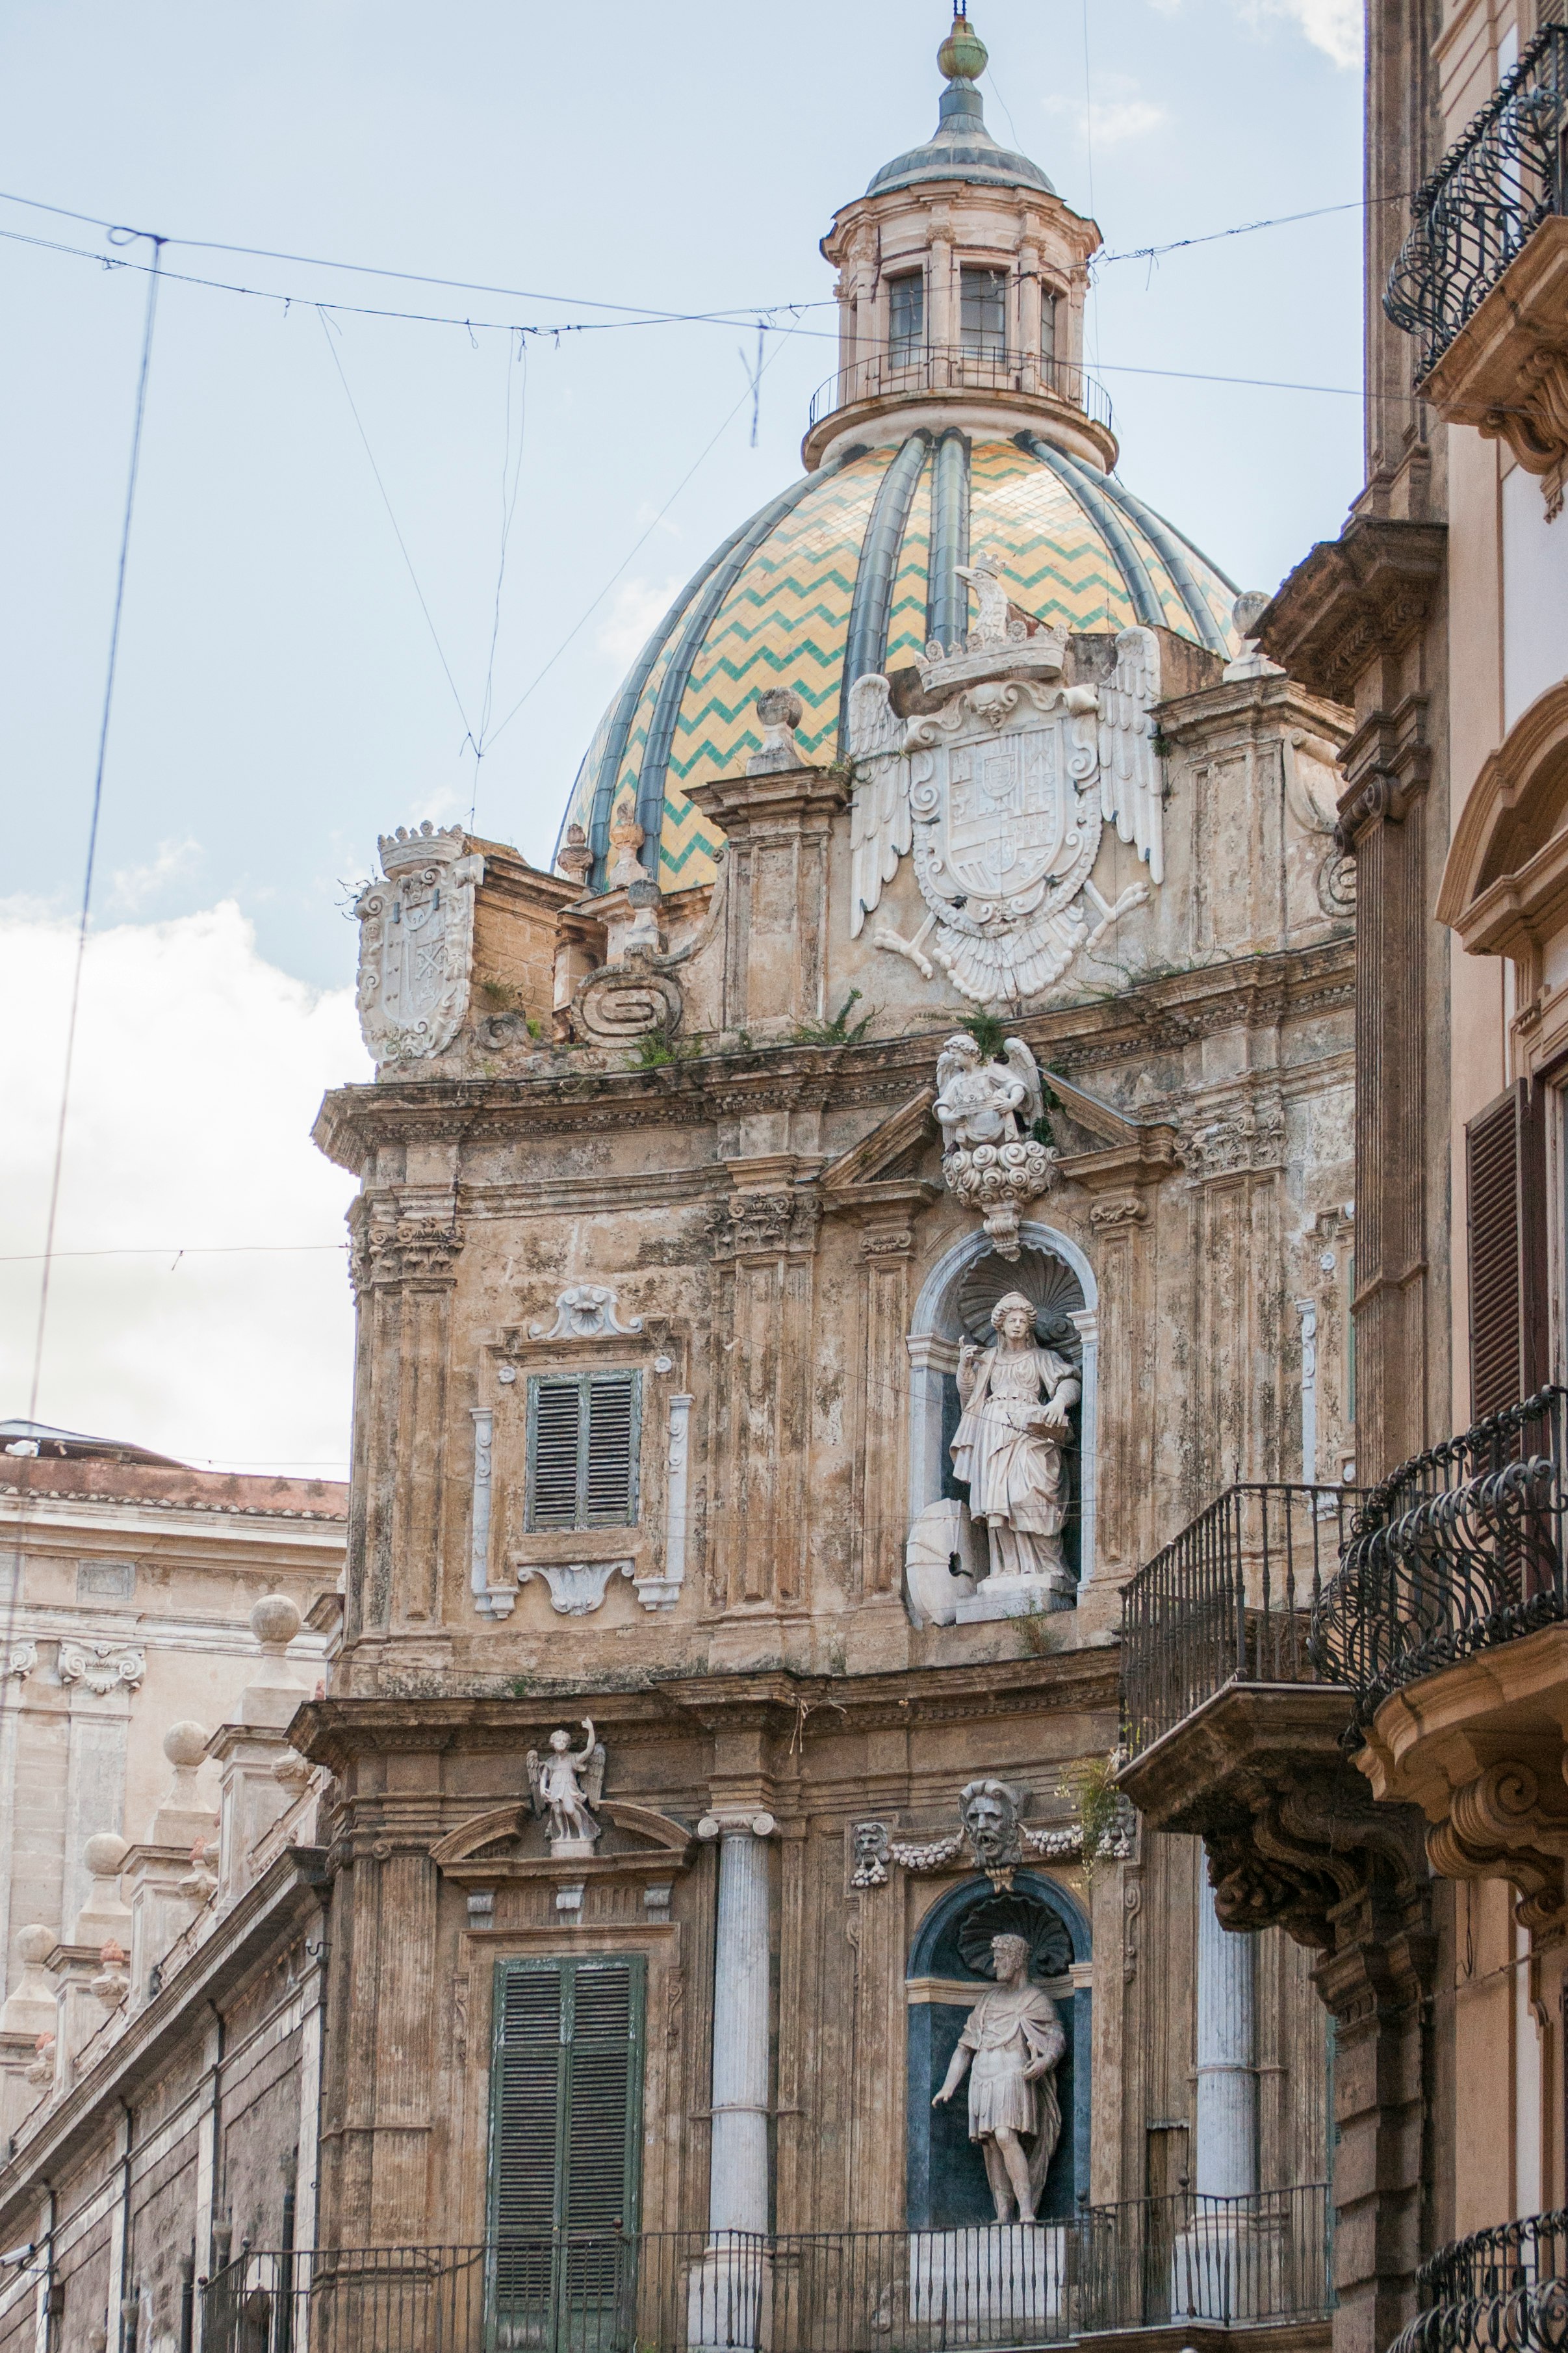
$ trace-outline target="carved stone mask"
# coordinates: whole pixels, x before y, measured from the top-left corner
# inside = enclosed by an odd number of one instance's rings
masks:
[[[889,1835],[885,1824],[873,1820],[855,1823],[852,1835],[854,1857],[857,1864],[886,1861],[889,1848]]]
[[[991,1778],[970,1783],[961,1795],[961,1816],[976,1863],[984,1868],[1003,1865],[1018,1859],[1017,1806],[1005,1784]]]

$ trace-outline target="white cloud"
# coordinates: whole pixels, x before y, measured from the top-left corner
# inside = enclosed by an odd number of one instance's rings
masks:
[[[134,914],[167,884],[186,879],[193,873],[201,858],[201,847],[194,839],[161,841],[152,860],[142,865],[118,869],[110,878],[110,902],[121,912]]]
[[[1171,120],[1167,109],[1137,94],[1137,84],[1126,76],[1105,74],[1097,77],[1097,90],[1089,110],[1089,124],[1096,151],[1145,138]],[[1044,100],[1045,111],[1062,117],[1081,139],[1084,127],[1083,100],[1063,92]]]
[[[636,659],[650,633],[669,605],[680,583],[675,575],[658,580],[634,575],[618,584],[597,631],[598,647],[618,663],[627,666]]]
[[[1341,68],[1359,68],[1363,60],[1363,0],[1243,0],[1244,12],[1254,20],[1280,16],[1297,24],[1310,41]]]
[[[174,922],[112,926],[92,937],[87,954],[38,1411],[43,1421],[141,1442],[176,1456],[266,1467],[339,1469],[347,1461],[353,1316],[341,1242],[353,1181],[315,1152],[308,1132],[326,1087],[369,1075],[349,989],[317,992],[262,960],[238,907],[226,902]],[[58,1099],[75,924],[15,901],[0,902],[0,997],[32,1009],[7,1082],[7,1118],[0,1125],[0,1414],[26,1411],[38,1294],[41,1250]],[[306,1251],[217,1252],[234,1243],[327,1245]],[[148,1245],[160,1255],[70,1256]]]

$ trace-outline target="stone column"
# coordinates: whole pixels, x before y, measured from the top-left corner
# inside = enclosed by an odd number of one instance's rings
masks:
[[[1199,2193],[1225,2197],[1247,2196],[1258,2189],[1258,2134],[1254,1936],[1225,1930],[1216,1915],[1212,1891],[1202,1888],[1197,1951],[1195,2188]]]
[[[769,2227],[768,2132],[770,1968],[770,1861],[764,1841],[775,1826],[772,1815],[703,1817],[698,1835],[721,1839],[713,2013],[710,2231],[766,2232]]]

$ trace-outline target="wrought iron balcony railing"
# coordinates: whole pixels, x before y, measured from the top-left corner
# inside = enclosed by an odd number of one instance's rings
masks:
[[[1568,26],[1550,24],[1531,41],[1511,71],[1413,199],[1413,226],[1391,272],[1384,305],[1389,319],[1418,340],[1417,382],[1426,376],[1543,219],[1564,209],[1568,122]]]
[[[1564,1449],[1568,1430],[1568,1390],[1554,1386],[1482,1421],[1465,1433],[1413,1457],[1368,1495],[1352,1525],[1341,1568],[1325,1588],[1314,1617],[1310,1648],[1320,1675],[1352,1687],[1357,1724],[1365,1724],[1389,1694],[1487,1649],[1568,1619],[1568,1584],[1564,1573]]]
[[[1121,1637],[1122,1740],[1130,1756],[1140,1755],[1228,1683],[1292,1684],[1323,1680],[1307,1651],[1311,1613],[1337,1564],[1361,1492],[1338,1486],[1247,1483],[1227,1489],[1145,1567],[1123,1591]]]
[[[1472,2234],[1439,2251],[1417,2273],[1422,2310],[1395,2341],[1390,2353],[1556,2353],[1568,2339],[1568,2213],[1561,2211],[1512,2221]]]
[[[1090,2329],[1319,2316],[1330,2306],[1327,2187],[1321,2183],[1233,2200],[1186,2194],[1082,2210],[1067,2220],[1027,2226],[788,2234],[596,2232],[500,2239],[473,2246],[277,2252],[245,2249],[203,2288],[203,2353],[693,2353],[696,2348],[769,2348],[769,2353],[948,2353],[948,2348],[1052,2345]]]
[[[919,345],[891,347],[864,357],[827,379],[812,397],[808,423],[813,429],[832,414],[866,400],[964,391],[1041,394],[1082,411],[1092,422],[1111,429],[1111,404],[1102,385],[1076,363],[959,345]]]

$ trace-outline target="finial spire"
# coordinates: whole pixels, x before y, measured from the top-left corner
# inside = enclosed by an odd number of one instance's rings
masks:
[[[963,5],[955,6],[952,28],[938,50],[938,65],[949,82],[960,81],[973,82],[984,72],[988,60],[988,53],[984,43],[972,29]]]

